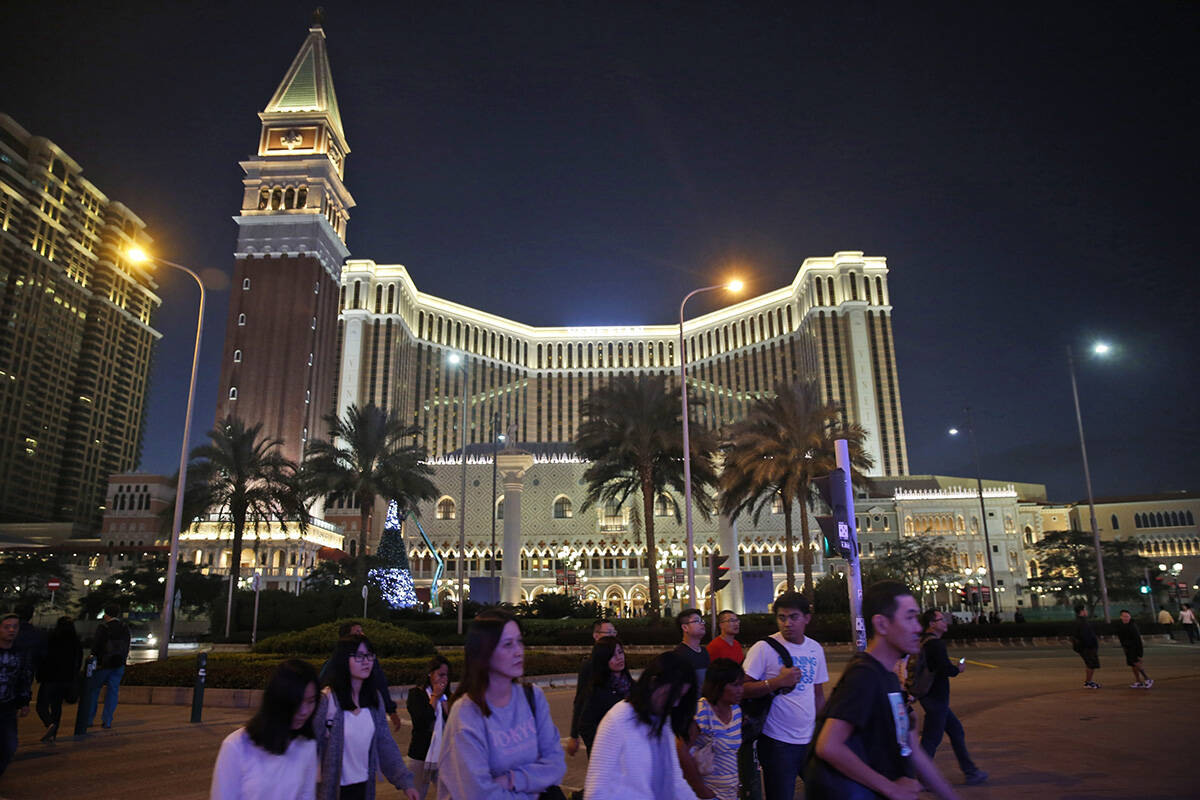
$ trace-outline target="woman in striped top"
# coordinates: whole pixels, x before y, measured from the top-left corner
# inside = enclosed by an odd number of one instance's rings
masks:
[[[738,753],[741,743],[742,712],[739,705],[742,698],[745,674],[741,666],[731,659],[721,658],[712,662],[707,672],[695,719],[701,742],[712,742],[713,768],[704,778],[705,785],[718,800],[737,800],[739,792]]]

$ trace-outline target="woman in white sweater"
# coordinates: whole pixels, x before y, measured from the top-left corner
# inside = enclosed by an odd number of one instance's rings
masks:
[[[293,659],[284,661],[271,677],[264,692],[260,709],[246,725],[230,734],[222,743],[214,769],[210,793],[211,800],[314,800],[317,775],[317,754],[312,719],[318,696],[316,670],[307,662]]]
[[[692,722],[697,698],[696,676],[694,668],[677,655],[668,652],[659,656],[647,667],[633,687],[628,699],[613,706],[600,723],[589,758],[584,794],[588,800],[696,800],[696,796],[684,778],[676,752],[675,736],[687,737]]]

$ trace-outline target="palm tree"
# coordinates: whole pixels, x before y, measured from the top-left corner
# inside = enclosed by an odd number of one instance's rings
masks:
[[[398,413],[372,405],[361,407],[352,404],[340,418],[335,414],[326,415],[331,441],[315,440],[308,445],[304,464],[305,484],[311,495],[325,495],[333,502],[343,500],[355,503],[360,510],[360,528],[358,554],[359,571],[365,578],[368,519],[378,497],[396,501],[401,512],[415,512],[420,501],[431,501],[437,498],[438,490],[429,477],[434,471],[426,462],[426,449],[414,443],[421,429],[406,424]]]
[[[576,453],[591,463],[583,475],[588,489],[582,511],[596,504],[621,504],[635,492],[641,492],[643,523],[646,537],[651,614],[659,614],[659,597],[654,524],[654,504],[657,497],[669,488],[682,495],[684,491],[681,401],[663,376],[639,375],[614,378],[608,385],[592,392],[581,405],[582,419],[575,442]],[[713,458],[716,442],[711,433],[693,422],[690,427],[691,470],[693,501],[698,511],[707,519],[711,516],[714,500],[707,489],[717,484]],[[689,407],[697,407],[703,401],[689,397]],[[679,504],[674,504],[676,521],[680,518]]]
[[[285,457],[280,450],[281,440],[262,436],[262,423],[247,427],[241,419],[230,416],[221,421],[207,434],[211,442],[193,449],[191,458],[197,460],[188,470],[187,500],[193,490],[192,481],[196,481],[196,492],[208,498],[207,508],[218,512],[221,525],[231,525],[233,536],[230,570],[231,592],[226,617],[226,638],[230,631],[233,601],[232,588],[236,587],[239,577],[244,533],[248,523],[256,530],[274,518],[282,524],[295,520],[303,530],[307,526],[308,516],[299,482],[297,465]]]
[[[724,467],[720,481],[720,510],[734,519],[742,513],[751,513],[756,525],[763,510],[772,506],[777,498],[782,502],[785,526],[787,590],[795,590],[795,572],[792,518],[795,501],[802,501],[801,527],[805,594],[811,599],[813,594],[811,538],[806,507],[812,504],[811,480],[828,474],[835,468],[834,439],[848,439],[852,468],[852,479],[857,483],[865,482],[861,471],[871,468],[873,461],[863,448],[865,432],[859,425],[843,423],[839,405],[821,402],[819,389],[815,381],[777,386],[773,397],[758,400],[751,407],[746,418],[728,427]]]

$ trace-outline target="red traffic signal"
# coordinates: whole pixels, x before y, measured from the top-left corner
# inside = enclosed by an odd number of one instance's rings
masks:
[[[729,560],[729,555],[721,555],[719,551],[714,551],[710,557],[710,575],[711,593],[715,598],[715,594],[730,584],[730,580],[728,574],[730,567],[724,563]]]

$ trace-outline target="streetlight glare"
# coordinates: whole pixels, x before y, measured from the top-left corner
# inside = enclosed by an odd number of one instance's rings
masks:
[[[1098,342],[1093,345],[1092,351],[1097,355],[1105,355],[1111,352],[1112,348],[1111,345],[1105,342]]]
[[[740,292],[744,287],[744,283],[739,279],[735,279],[730,281],[727,285],[728,290],[735,293]]]
[[[461,363],[462,358],[458,353],[453,353],[448,356],[448,362],[453,365],[457,365]]]
[[[143,263],[150,260],[150,256],[140,247],[131,247],[126,253],[127,258],[134,263]]]
[[[949,435],[954,436],[958,435],[959,431],[957,428],[952,427],[948,431]]]

